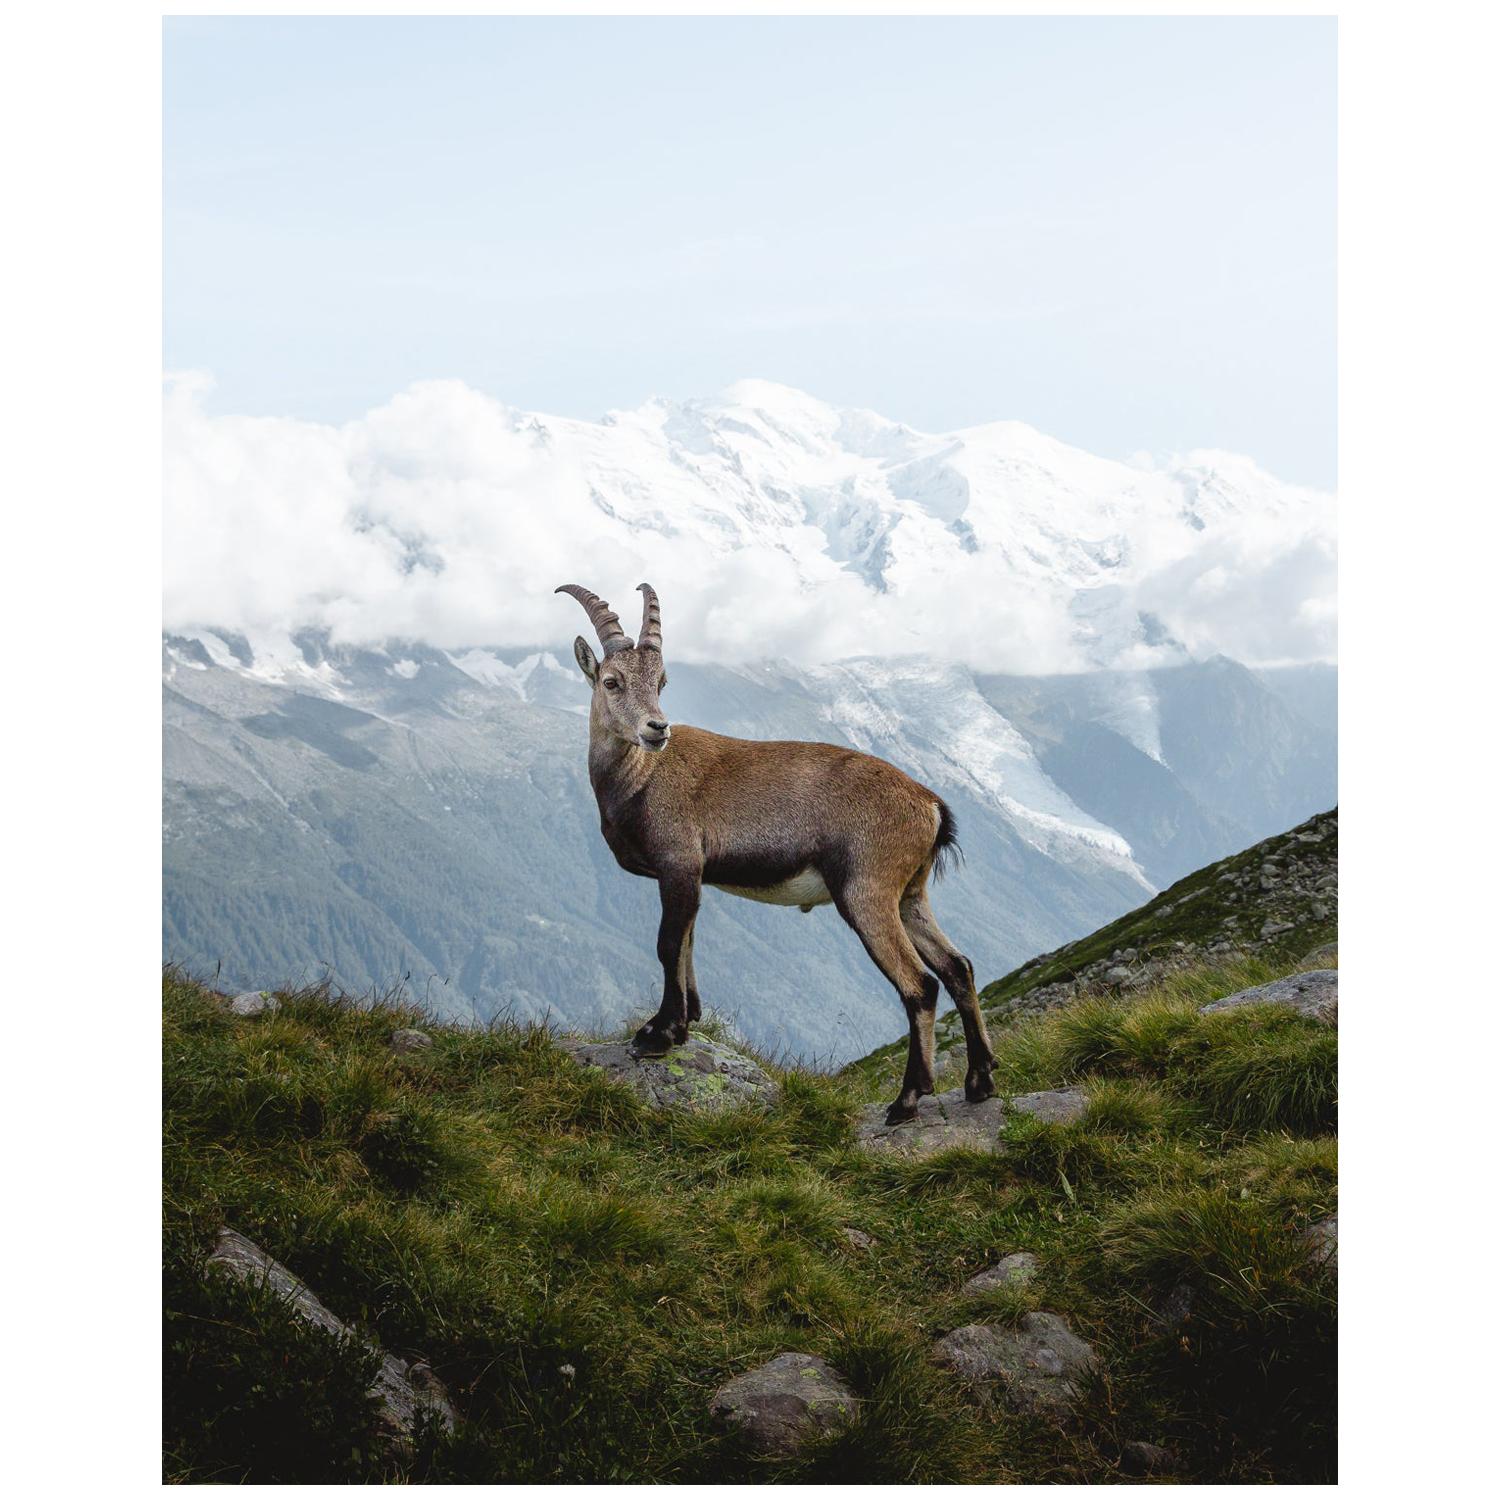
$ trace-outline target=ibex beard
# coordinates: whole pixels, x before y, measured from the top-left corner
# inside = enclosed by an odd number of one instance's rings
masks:
[[[638,586],[646,601],[638,639],[632,641],[605,600],[576,584],[557,589],[576,598],[589,614],[603,650],[602,661],[581,635],[574,642],[575,657],[591,688],[589,768],[605,841],[624,870],[657,881],[662,904],[656,952],[664,970],[660,1010],[634,1035],[636,1053],[654,1057],[685,1041],[702,1008],[692,961],[694,930],[704,883],[749,899],[803,909],[832,903],[901,998],[909,1020],[908,1060],[900,1094],[886,1115],[891,1125],[915,1118],[920,1097],[933,1092],[933,1028],[940,980],[961,1013],[967,1049],[966,1099],[975,1103],[992,1096],[994,1058],[978,1003],[972,966],[939,928],[928,902],[927,882],[957,845],[953,816],[940,797],[885,760],[844,747],[796,741],[747,741],[668,722],[659,701],[667,682],[658,596],[647,583]]]

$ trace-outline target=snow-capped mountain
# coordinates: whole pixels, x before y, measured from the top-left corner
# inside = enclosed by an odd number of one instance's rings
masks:
[[[516,411],[453,381],[421,384],[345,426],[209,416],[198,383],[174,385],[167,404],[167,627],[290,633],[312,627],[350,644],[410,637],[457,650],[482,642],[533,643],[557,638],[561,618],[550,588],[573,579],[617,598],[644,575],[661,591],[674,656],[703,662],[785,658],[807,666],[856,656],[922,654],[984,670],[1028,673],[1149,667],[1221,653],[1253,665],[1333,657],[1333,497],[1279,482],[1240,456],[1203,451],[1156,462],[1101,459],[1012,421],[934,435],[763,381],[743,381],[713,400],[650,403],[591,422]]]

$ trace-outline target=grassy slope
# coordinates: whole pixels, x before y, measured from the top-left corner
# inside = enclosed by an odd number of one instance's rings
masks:
[[[1140,907],[1084,938],[1033,961],[983,988],[980,1001],[989,1011],[1033,987],[1067,978],[1087,964],[1105,959],[1117,948],[1135,947],[1143,958],[1170,956],[1179,942],[1200,945],[1221,931],[1225,914],[1248,911],[1242,894],[1237,901],[1224,877],[1256,871],[1271,854],[1285,860],[1284,850],[1299,830],[1322,830],[1326,840],[1313,851],[1321,865],[1337,869],[1337,812],[1320,815],[1289,831],[1191,873]],[[1267,956],[1284,960],[1336,939],[1336,924],[1331,917],[1317,919],[1308,912],[1308,899],[1262,896],[1263,909],[1251,901],[1246,935],[1271,911],[1289,921],[1292,930],[1267,942]]]
[[[957,1152],[915,1163],[853,1152],[848,1122],[874,1078],[787,1074],[776,1108],[709,1119],[650,1114],[628,1092],[574,1066],[538,1029],[438,1030],[427,1053],[393,1055],[387,1039],[414,1014],[295,995],[271,1018],[232,1019],[207,992],[171,972],[165,977],[165,1473],[170,1480],[627,1480],[1105,1481],[1118,1476],[1120,1445],[1135,1438],[1178,1446],[1193,1479],[1324,1480],[1333,1474],[1333,1289],[1306,1268],[1297,1233],[1335,1208],[1334,1033],[1284,1012],[1198,1016],[1197,1004],[1280,970],[1245,963],[1178,976],[1132,1001],[1089,1001],[997,1036],[1002,1086],[1009,1091],[1093,1079],[1091,1116],[1071,1128],[1019,1122],[1004,1158]],[[292,1323],[272,1299],[201,1277],[201,1258],[224,1221],[246,1233],[304,1277],[326,1303],[398,1353],[430,1359],[469,1421],[458,1436],[394,1459],[373,1442],[366,1359]],[[1038,1305],[1064,1312],[1104,1356],[1108,1374],[1086,1393],[1077,1425],[1063,1433],[1018,1416],[977,1414],[927,1358],[933,1336],[949,1327]],[[747,1458],[707,1420],[707,1399],[721,1380],[787,1348],[824,1354],[867,1399],[859,1429],[793,1464],[768,1468]],[[1043,1258],[1041,1281],[1023,1294],[964,1299],[961,1282],[1002,1254],[1026,1247]],[[1152,1333],[1145,1305],[1185,1279],[1198,1289],[1193,1319],[1174,1336]],[[875,1236],[873,1253],[850,1248],[845,1225]]]

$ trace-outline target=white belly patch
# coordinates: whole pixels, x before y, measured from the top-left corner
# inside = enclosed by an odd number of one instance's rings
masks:
[[[747,887],[728,885],[714,885],[718,889],[733,895],[765,903],[787,906],[799,906],[805,911],[832,901],[831,895],[821,875],[814,868],[805,868],[786,880],[772,886],[760,887]]]

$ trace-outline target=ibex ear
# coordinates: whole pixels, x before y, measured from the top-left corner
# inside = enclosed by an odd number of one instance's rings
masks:
[[[592,649],[582,636],[578,636],[574,643],[574,654],[581,671],[592,687],[596,683],[598,671],[598,662]]]

